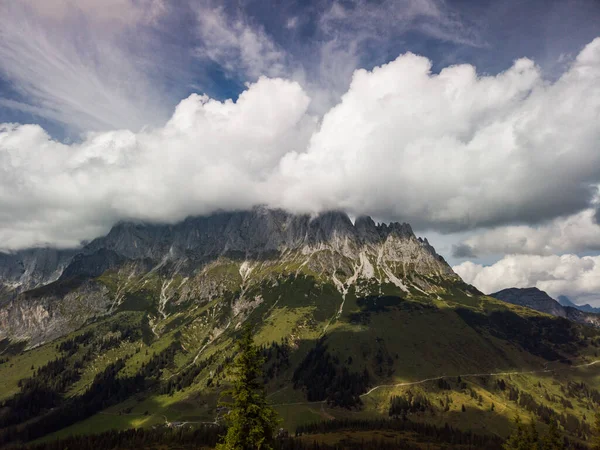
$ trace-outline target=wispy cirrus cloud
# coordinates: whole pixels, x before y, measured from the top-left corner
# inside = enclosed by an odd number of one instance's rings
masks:
[[[321,18],[320,23],[322,32],[328,35],[345,34],[350,37],[354,35],[354,40],[361,41],[369,39],[387,41],[391,36],[399,36],[409,31],[416,31],[428,36],[447,41],[472,46],[480,46],[485,45],[476,26],[472,23],[467,24],[458,11],[449,7],[443,0],[385,0],[378,2],[372,2],[365,0],[353,0],[348,2],[334,2]]]
[[[168,119],[170,106],[154,79],[161,65],[149,60],[136,36],[157,20],[163,10],[163,4],[156,0],[137,2],[130,0],[112,0],[108,2],[57,0],[42,2],[27,1],[17,2],[2,0],[0,5],[0,73],[10,82],[14,95],[7,97],[6,91],[0,101],[1,106],[29,112],[62,124],[77,131],[102,130],[125,128],[137,130],[146,125],[156,125]]]
[[[300,26],[307,21],[301,21],[297,15],[293,15],[284,20],[281,26],[289,46],[285,47],[277,40],[283,36],[270,33],[243,8],[227,8],[213,1],[204,0],[191,6],[197,20],[196,34],[199,39],[194,52],[199,59],[216,63],[231,77],[252,81],[261,75],[274,76],[284,76],[299,81],[312,96],[312,110],[321,114],[337,102],[348,87],[353,73],[357,68],[381,63],[386,59],[389,43],[413,31],[430,38],[471,46],[483,45],[476,29],[470,24],[465,24],[459,14],[440,0],[412,0],[373,2],[358,0],[347,2],[319,3],[313,5],[315,20],[313,28],[309,33]]]
[[[457,14],[438,0],[404,0],[400,2],[384,1],[377,5],[363,1],[313,5],[318,19],[311,34],[305,35],[299,15],[292,15],[281,25],[295,45],[284,46],[281,35],[276,36],[245,9],[209,0],[180,2],[176,6],[163,0],[81,0],[20,1],[0,0],[0,74],[11,86],[12,92],[5,90],[0,98],[0,107],[26,112],[59,123],[75,132],[124,128],[137,130],[146,125],[158,126],[168,119],[169,112],[179,99],[167,91],[176,82],[190,83],[200,91],[212,63],[240,84],[257,80],[261,76],[283,76],[299,81],[312,96],[312,110],[321,114],[338,101],[349,85],[353,71],[365,63],[365,53],[375,63],[383,62],[384,56],[373,50],[393,38],[412,30],[444,40],[472,44],[470,27],[464,26]],[[175,11],[188,18],[165,25]],[[161,33],[165,31],[171,44],[161,43]],[[190,68],[193,56],[201,63]],[[177,93],[189,94],[190,90],[178,88]]]
[[[212,2],[201,2],[190,7],[196,15],[197,22],[196,33],[199,38],[194,52],[198,58],[208,60],[218,64],[232,76],[253,80],[262,75],[271,76],[278,76],[286,74],[289,69],[289,61],[287,53],[269,36],[261,25],[254,23],[240,10],[235,10],[235,14],[226,12],[225,7],[217,6]]]

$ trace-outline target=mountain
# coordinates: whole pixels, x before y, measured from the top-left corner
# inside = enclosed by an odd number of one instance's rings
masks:
[[[196,295],[203,300],[214,294],[204,283],[205,273],[218,266],[225,265],[239,273],[244,282],[257,265],[270,266],[276,271],[288,266],[295,266],[297,272],[317,273],[343,292],[360,279],[369,284],[390,283],[405,292],[429,287],[428,275],[458,279],[449,266],[427,241],[416,237],[408,223],[375,224],[369,217],[360,217],[353,224],[345,213],[329,212],[313,217],[258,207],[250,211],[215,214],[211,216],[190,218],[176,225],[160,225],[119,223],[104,237],[96,239],[77,252],[60,252],[44,249],[23,252],[5,260],[0,270],[8,275],[3,282],[8,292],[13,285],[16,297],[0,306],[0,338],[28,339],[34,345],[72,331],[93,318],[115,310],[125,298],[111,293],[105,279],[96,279],[108,273],[119,280],[126,274],[129,280],[146,273],[160,273],[164,278],[165,290],[172,289],[173,278],[189,281],[183,291],[184,296]],[[30,256],[26,270],[19,271],[22,255]],[[212,289],[217,291],[223,288],[213,282]],[[35,288],[23,293],[25,286]],[[43,281],[54,282],[41,287]]]
[[[582,311],[591,313],[600,314],[600,308],[595,308],[588,304],[582,305],[578,305],[572,302],[567,296],[562,295],[558,297],[558,301],[562,306],[575,308]]]
[[[576,307],[568,305],[564,306],[560,303],[552,298],[545,292],[533,287],[531,288],[510,288],[491,294],[491,296],[500,300],[513,304],[533,309],[537,311],[558,317],[562,317],[582,324],[600,327],[600,315],[585,312]]]
[[[361,420],[361,427],[382,425],[371,420],[401,415],[416,431],[389,431],[395,439],[430,443],[437,449],[458,437],[448,437],[449,428],[469,430],[468,445],[495,449],[509,432],[515,411],[544,425],[554,410],[568,438],[583,440],[590,432],[586,414],[600,406],[600,381],[584,372],[595,368],[593,361],[600,345],[600,330],[564,319],[551,316],[487,296],[462,281],[426,239],[417,237],[407,223],[376,224],[370,217],[358,217],[353,223],[346,214],[334,211],[312,216],[258,207],[248,211],[222,212],[173,224],[118,223],[107,234],[70,253],[37,250],[40,259],[31,258],[27,277],[14,253],[0,260],[0,273],[4,289],[0,299],[0,445],[22,441],[138,427],[156,429],[175,422],[219,424],[223,414],[216,401],[231,380],[230,366],[241,327],[250,323],[263,356],[265,389],[288,430],[309,433],[309,423],[336,418],[341,427],[345,420]],[[447,441],[427,441],[433,436]],[[348,439],[348,429],[339,438]]]
[[[565,310],[557,301],[553,299],[546,293],[534,287],[530,288],[508,288],[495,293],[490,294],[492,297],[517,305],[533,309],[541,312],[559,317],[566,317],[567,315]]]
[[[78,252],[75,250],[61,250],[50,248],[35,248],[9,253],[4,253],[0,252],[0,293],[19,292],[31,289],[57,280],[71,259]]]

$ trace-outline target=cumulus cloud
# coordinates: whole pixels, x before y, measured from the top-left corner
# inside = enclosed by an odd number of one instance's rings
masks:
[[[598,209],[588,209],[571,216],[558,218],[536,227],[525,225],[498,227],[473,235],[456,245],[455,258],[473,258],[475,254],[479,255],[508,254],[526,254],[545,255],[569,253],[576,253],[600,250],[600,226],[597,221]]]
[[[347,89],[355,70],[365,64],[369,66],[386,58],[389,42],[401,38],[409,32],[416,32],[424,36],[458,44],[477,47],[483,45],[476,27],[472,24],[466,25],[458,13],[447,6],[446,2],[439,0],[386,0],[375,2],[360,0],[352,0],[342,2],[336,1],[320,13],[316,31],[318,44],[316,48],[303,52],[304,59],[302,68],[293,72],[294,76],[309,88],[313,101],[313,108],[320,113],[324,112],[337,102]]]
[[[575,255],[549,256],[523,255],[511,255],[505,257],[491,266],[484,266],[468,261],[453,267],[454,271],[468,283],[472,284],[486,294],[490,294],[509,287],[536,287],[546,292],[555,299],[560,295],[565,295],[572,299],[579,304],[588,303],[600,305],[600,256],[591,256],[579,257]]]
[[[433,75],[430,60],[409,53],[373,70],[357,70],[340,102],[321,118],[309,114],[310,97],[298,82],[277,78],[261,78],[242,93],[237,101],[219,101],[195,94],[181,102],[165,126],[135,133],[126,130],[92,133],[80,143],[67,146],[51,139],[40,127],[5,124],[0,131],[0,241],[5,248],[16,248],[42,243],[70,245],[81,239],[92,237],[118,219],[173,221],[218,209],[245,208],[260,203],[306,212],[337,208],[354,215],[367,214],[382,218],[410,221],[416,228],[446,231],[522,221],[535,223],[588,209],[600,178],[600,154],[596,149],[600,137],[600,38],[585,47],[562,78],[552,83],[543,79],[533,61],[522,59],[497,76],[481,76],[471,65],[451,66]]]
[[[321,209],[340,207],[356,213],[367,212],[379,217],[400,217],[421,229],[456,230],[514,222],[536,222],[579,211],[588,206],[595,192],[595,185],[600,175],[600,154],[596,148],[600,132],[597,121],[600,102],[600,38],[582,51],[567,73],[553,84],[542,79],[534,62],[520,59],[508,70],[496,76],[478,76],[474,67],[468,65],[452,66],[435,75],[430,72],[431,62],[410,53],[372,71],[356,70],[349,89],[340,103],[326,113],[306,152],[290,152],[282,159],[280,176],[286,184],[281,203]]]
[[[162,128],[136,133],[126,130],[90,134],[80,144],[66,145],[53,140],[37,125],[4,124],[0,128],[0,241],[5,250],[48,243],[63,246],[74,246],[81,240],[106,232],[115,221],[122,219],[138,219],[152,221],[178,221],[192,214],[206,213],[223,208],[228,209],[243,208],[265,201],[270,190],[267,180],[290,145],[305,146],[316,122],[305,114],[309,99],[297,83],[278,79],[261,78],[244,92],[235,103],[230,100],[221,102],[194,94],[180,103],[169,121]]]

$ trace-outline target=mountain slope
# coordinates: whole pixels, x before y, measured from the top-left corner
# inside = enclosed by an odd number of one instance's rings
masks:
[[[563,306],[557,301],[553,299],[545,292],[534,287],[532,288],[510,288],[491,294],[492,297],[517,305],[533,309],[551,315],[568,319],[582,324],[600,327],[600,316],[593,313],[588,313],[571,306]]]
[[[258,207],[251,211],[217,214],[172,225],[119,224],[106,236],[92,241],[71,258],[56,281],[25,292],[13,291],[3,297],[0,307],[1,376],[4,381],[0,396],[6,403],[0,410],[0,441],[25,440],[162,424],[166,421],[213,422],[221,417],[215,400],[228,383],[233,344],[243,323],[253,324],[265,358],[265,387],[290,431],[302,424],[331,417],[386,418],[392,396],[423,394],[431,404],[412,418],[444,427],[444,421],[467,428],[476,416],[480,432],[507,435],[514,412],[542,421],[547,407],[558,410],[567,435],[577,438],[588,433],[583,415],[596,406],[594,378],[585,378],[588,395],[568,408],[558,387],[583,375],[571,366],[591,363],[600,340],[599,331],[488,297],[463,282],[425,240],[416,237],[408,224],[376,224],[367,216],[352,223],[344,213],[332,212],[310,218]],[[536,392],[537,403],[514,401],[515,390]],[[527,372],[504,380],[501,390],[496,383],[502,373]],[[472,414],[460,415],[463,403]],[[491,412],[491,403],[505,406]]]
[[[582,311],[596,314],[600,314],[600,308],[595,308],[588,304],[578,305],[572,302],[567,296],[560,295],[557,300],[562,306],[575,308]]]

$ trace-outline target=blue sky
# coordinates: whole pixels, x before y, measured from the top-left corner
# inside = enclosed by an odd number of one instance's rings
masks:
[[[190,214],[205,214],[221,208],[247,208],[258,202],[311,214],[325,209],[343,209],[352,215],[369,214],[383,221],[406,220],[428,238],[466,280],[489,292],[510,285],[534,286],[582,300],[598,301],[600,286],[600,228],[596,222],[600,161],[598,157],[600,82],[600,4],[597,0],[537,1],[396,0],[286,1],[46,0],[0,1],[0,237],[0,248],[9,251],[32,245],[72,246],[106,232],[116,220],[177,221]]]
[[[570,60],[599,34],[600,8],[597,1],[446,1],[426,0],[333,2],[329,1],[274,2],[252,1],[209,2],[205,1],[111,0],[106,8],[98,0],[49,0],[42,8],[37,1],[3,2],[4,20],[22,22],[4,32],[5,55],[0,83],[0,119],[5,122],[40,123],[57,139],[74,138],[84,131],[110,129],[115,121],[101,115],[119,116],[109,108],[87,122],[78,117],[94,108],[85,96],[75,91],[56,94],[50,98],[41,95],[39,87],[50,89],[66,68],[72,78],[95,71],[107,89],[128,81],[137,84],[134,90],[119,92],[141,118],[124,126],[159,125],[169,117],[176,104],[192,92],[203,92],[216,99],[236,98],[247,82],[255,80],[259,74],[280,75],[302,72],[302,77],[339,93],[346,89],[350,75],[355,68],[370,68],[388,62],[408,51],[430,58],[434,73],[452,64],[468,63],[475,65],[479,73],[495,74],[507,69],[516,58],[532,58],[550,80],[560,75]],[[27,74],[10,67],[11,58],[22,59],[29,56]],[[36,52],[44,52],[41,39],[57,53],[45,53],[52,63],[36,57]],[[109,76],[104,76],[124,60],[136,67],[124,67]],[[52,109],[73,109],[58,118]],[[243,33],[254,35],[256,47],[248,39],[245,43]],[[147,104],[140,96],[152,104],[153,114],[145,111]],[[206,45],[214,50],[211,54],[201,53]],[[253,54],[244,61],[244,52]],[[223,35],[223,27],[232,32]]]

